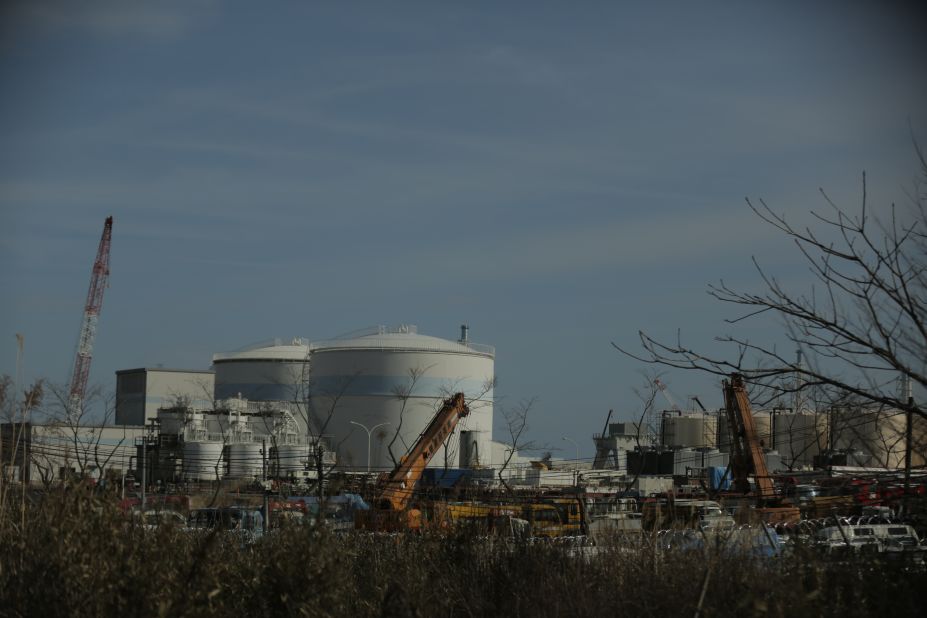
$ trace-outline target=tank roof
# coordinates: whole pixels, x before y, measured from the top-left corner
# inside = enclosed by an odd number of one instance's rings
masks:
[[[249,345],[234,351],[225,353],[217,353],[213,355],[213,362],[256,360],[263,360],[278,361],[282,360],[305,361],[309,355],[310,347],[308,339],[298,337],[288,340],[278,338]]]
[[[451,341],[437,337],[419,334],[415,325],[403,325],[392,329],[381,326],[354,332],[332,340],[313,342],[311,346],[313,353],[335,350],[354,350],[365,349],[443,352],[494,357],[494,348],[488,345],[459,341]]]

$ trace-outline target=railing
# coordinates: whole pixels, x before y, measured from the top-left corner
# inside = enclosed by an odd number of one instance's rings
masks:
[[[357,349],[392,350],[423,351],[446,352],[450,353],[472,351],[482,355],[495,356],[495,346],[470,342],[450,341],[443,345],[423,343],[419,339],[404,346],[401,341],[371,336],[365,336],[354,340],[348,339],[341,340],[337,339],[313,342],[310,346],[311,352],[322,351],[329,349],[340,349],[344,350]]]

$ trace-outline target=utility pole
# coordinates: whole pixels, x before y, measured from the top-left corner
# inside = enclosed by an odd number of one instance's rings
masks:
[[[147,436],[143,436],[140,441],[141,447],[141,508],[143,518],[146,506],[146,484],[147,480],[146,476],[147,468]]]
[[[906,418],[905,443],[905,462],[904,485],[904,498],[903,503],[905,512],[907,515],[909,499],[912,451],[913,415],[914,406],[915,407],[911,382],[910,377],[903,375],[901,379],[901,384],[902,390],[901,397],[906,400],[907,405],[905,410]]]

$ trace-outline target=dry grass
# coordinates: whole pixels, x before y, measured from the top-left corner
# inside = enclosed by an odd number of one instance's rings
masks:
[[[464,534],[447,536],[377,536],[362,534],[335,535],[322,528],[289,528],[248,546],[229,534],[192,534],[169,529],[149,531],[128,525],[113,506],[76,490],[49,496],[27,508],[24,528],[18,504],[0,519],[0,614],[12,616],[223,616],[238,615],[261,616],[600,616],[604,615],[695,616],[707,574],[702,616],[920,616],[927,579],[924,573],[869,559],[844,562],[827,561],[809,549],[785,558],[770,560],[724,556],[715,553],[658,551],[645,539],[636,547],[620,545],[599,546],[594,554],[580,554],[573,548],[556,544],[488,541]]]

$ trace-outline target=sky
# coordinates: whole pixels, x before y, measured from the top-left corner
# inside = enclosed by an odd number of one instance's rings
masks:
[[[648,368],[614,350],[612,342],[634,349],[639,331],[671,341],[679,330],[690,345],[713,353],[727,352],[713,338],[731,332],[736,310],[712,299],[705,290],[722,279],[736,289],[761,290],[751,257],[799,292],[810,286],[809,273],[786,239],[752,215],[744,198],[762,199],[797,223],[810,221],[808,211],[826,209],[819,187],[848,210],[859,209],[863,171],[871,210],[885,214],[890,204],[906,205],[918,171],[911,136],[927,143],[927,86],[922,14],[905,3],[441,2],[60,2],[4,2],[0,27],[0,373],[16,373],[16,332],[24,336],[23,377],[68,382],[93,262],[105,217],[114,216],[110,279],[96,337],[90,381],[112,391],[116,370],[146,366],[208,368],[212,354],[274,337],[323,339],[372,325],[416,324],[423,334],[455,339],[466,322],[472,340],[496,346],[497,407],[532,399],[530,439],[572,458],[572,438],[587,458],[611,408],[619,420],[635,417]],[[715,378],[669,370],[661,377],[680,403],[695,394],[709,407],[722,405]],[[787,346],[779,323],[767,321],[736,326],[754,340]]]

